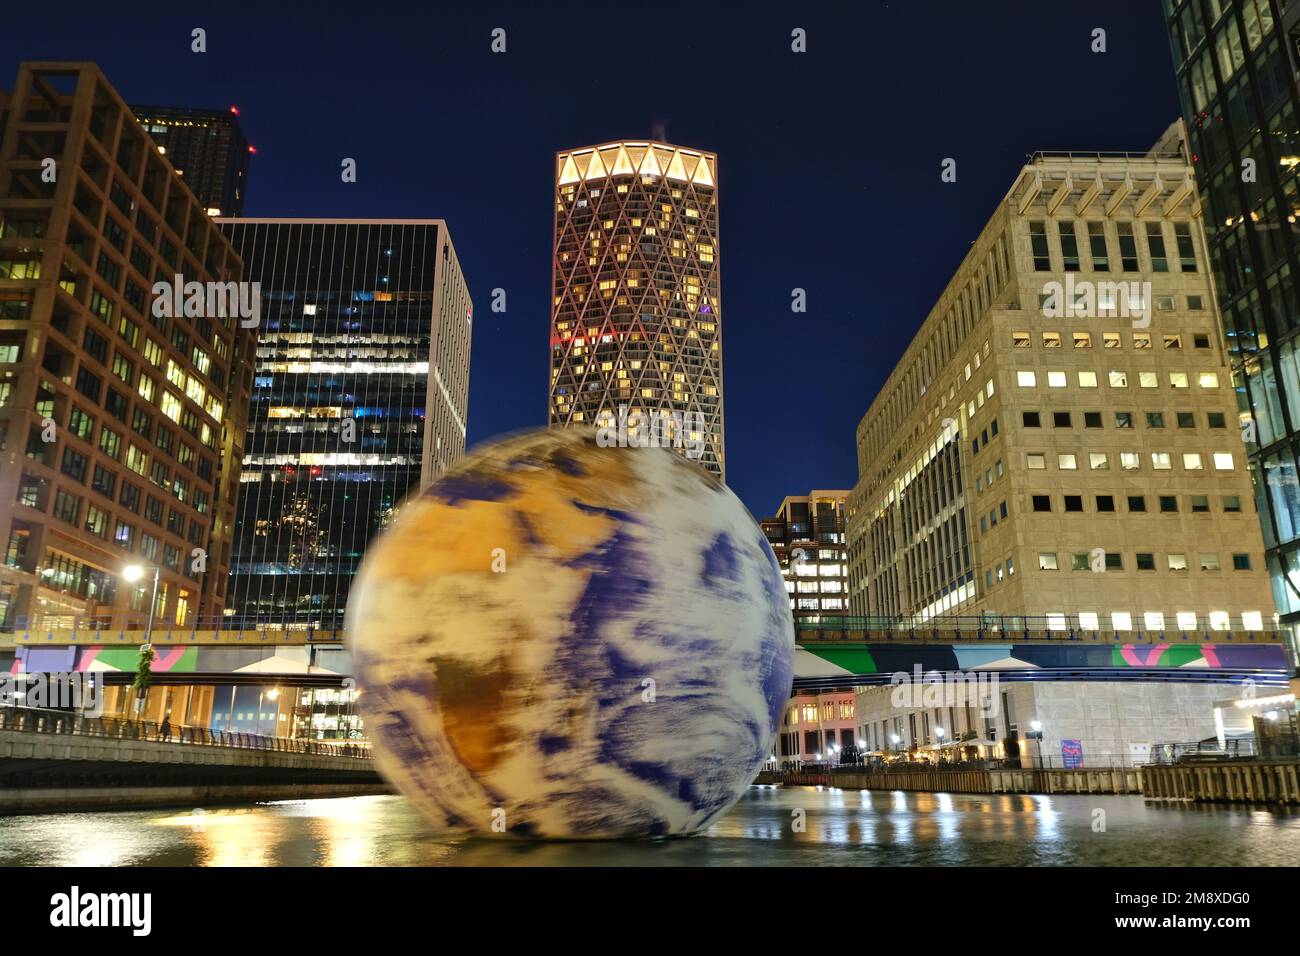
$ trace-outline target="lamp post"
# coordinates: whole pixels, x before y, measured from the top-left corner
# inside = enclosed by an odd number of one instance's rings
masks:
[[[1037,741],[1037,766],[1041,768],[1043,766],[1042,753],[1042,722],[1034,718],[1030,723],[1031,732],[1028,736]]]
[[[159,575],[159,568],[155,565],[153,569],[153,585],[148,612],[143,644],[141,650],[142,656],[147,649],[151,649],[151,638]],[[123,568],[122,575],[127,581],[133,583],[144,577],[145,569],[141,565],[133,564]],[[147,685],[139,690],[136,703],[136,713],[143,712]]]
[[[149,605],[145,634],[145,643],[151,643],[151,634],[153,623],[160,569],[158,566],[153,566],[152,592]],[[141,565],[133,564],[125,567],[122,572],[122,576],[129,582],[133,583],[139,580],[144,576],[145,570]]]

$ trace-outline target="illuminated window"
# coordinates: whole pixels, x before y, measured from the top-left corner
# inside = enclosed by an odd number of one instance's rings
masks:
[[[179,388],[183,388],[185,384],[185,373],[182,367],[172,359],[167,360],[166,376],[168,381]]]
[[[169,391],[163,390],[160,405],[161,411],[174,422],[179,422],[181,416],[182,406],[181,401]]]

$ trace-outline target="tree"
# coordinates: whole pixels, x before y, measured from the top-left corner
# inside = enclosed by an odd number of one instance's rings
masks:
[[[145,643],[141,647],[137,670],[131,686],[136,690],[136,708],[137,712],[143,709],[144,701],[147,696],[151,683],[152,674],[151,667],[155,654],[151,643]]]

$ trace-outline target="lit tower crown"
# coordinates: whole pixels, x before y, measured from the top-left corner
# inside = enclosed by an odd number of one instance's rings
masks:
[[[717,158],[713,154],[650,141],[622,141],[557,153],[549,422],[555,426],[580,425],[619,428],[622,407],[633,443],[638,422],[662,422],[658,444],[671,444],[719,477],[724,477],[717,179]],[[674,429],[685,430],[678,441]]]

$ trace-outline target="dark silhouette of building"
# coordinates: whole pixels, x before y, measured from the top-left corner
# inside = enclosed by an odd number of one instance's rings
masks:
[[[246,181],[252,150],[240,126],[237,109],[219,110],[133,105],[132,109],[150,135],[211,216],[236,217],[243,215]]]

